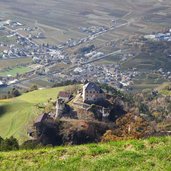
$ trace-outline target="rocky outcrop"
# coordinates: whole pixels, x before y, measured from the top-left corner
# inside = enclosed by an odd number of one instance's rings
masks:
[[[37,141],[42,144],[46,145],[50,144],[54,146],[58,145],[77,144],[82,144],[96,142],[102,141],[101,140],[102,135],[110,128],[115,126],[114,125],[113,123],[111,127],[108,124],[100,122],[93,122],[77,120],[62,120],[54,122],[52,122],[47,120],[43,122],[42,121],[41,126],[39,126],[36,131],[37,133]]]

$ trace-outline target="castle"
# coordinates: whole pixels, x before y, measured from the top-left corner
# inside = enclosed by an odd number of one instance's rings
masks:
[[[87,103],[85,102],[90,102],[92,103],[105,99],[105,94],[103,90],[96,84],[92,82],[90,82],[88,83],[83,86],[83,94],[82,92],[83,102]]]
[[[92,82],[88,82],[90,83],[85,84],[82,89],[82,96],[80,95],[82,102],[78,102],[80,106],[83,106],[87,104],[85,103],[89,103],[87,105],[95,103],[101,101],[105,99],[105,94],[101,88],[96,84]],[[63,114],[66,107],[66,103],[72,99],[72,95],[70,93],[66,92],[60,92],[58,98],[57,97],[56,109],[56,113],[55,118],[60,118]]]

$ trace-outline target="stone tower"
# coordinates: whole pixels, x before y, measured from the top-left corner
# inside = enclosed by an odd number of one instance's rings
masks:
[[[55,118],[57,118],[61,117],[65,107],[65,103],[63,99],[59,99],[58,97],[56,104],[56,114]]]

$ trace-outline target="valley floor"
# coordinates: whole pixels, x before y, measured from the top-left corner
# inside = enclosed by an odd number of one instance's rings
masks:
[[[100,171],[104,170],[105,171],[114,170],[118,171],[139,170],[167,171],[171,170],[171,137],[167,137],[153,138],[154,137],[144,140],[134,140],[113,142],[102,144],[92,144],[77,146],[60,147],[52,148],[46,148],[34,150],[27,150],[12,152],[6,152],[0,153],[0,170],[3,171],[24,170],[24,171],[28,170],[55,171],[74,171]]]

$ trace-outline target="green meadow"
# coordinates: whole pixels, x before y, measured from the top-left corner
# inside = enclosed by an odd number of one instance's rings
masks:
[[[0,72],[0,76],[6,76],[10,75],[15,77],[17,74],[23,74],[28,72],[32,70],[28,67],[24,67],[20,66],[21,67],[16,67],[12,69],[5,69],[5,70]]]
[[[112,142],[101,144],[92,144],[77,146],[73,146],[50,148],[45,148],[34,150],[28,150],[9,152],[4,152],[0,153],[0,171],[12,171],[16,170],[23,171],[21,170],[28,171],[150,171],[171,171],[171,137],[167,137],[153,138],[154,137],[144,140],[134,140],[124,141]]]
[[[0,101],[0,134],[3,138],[13,136],[17,138],[21,142],[22,142],[28,138],[27,135],[27,129],[32,125],[34,120],[41,112],[36,106],[37,104],[46,103],[50,98],[55,99],[56,99],[58,92],[65,89],[67,87],[57,87],[59,88],[55,88],[39,90],[24,94],[21,96],[13,99],[1,100]]]

